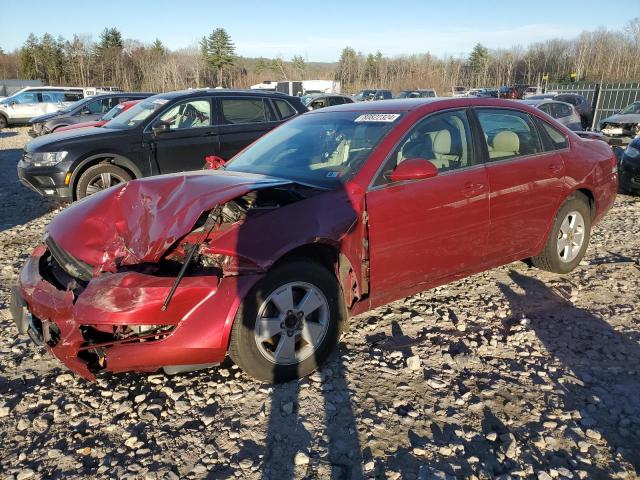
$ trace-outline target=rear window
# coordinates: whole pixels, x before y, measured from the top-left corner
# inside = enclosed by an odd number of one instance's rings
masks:
[[[224,124],[237,124],[258,123],[271,121],[271,115],[267,105],[263,98],[237,98],[235,99],[221,99],[221,105]]]
[[[281,118],[286,119],[296,115],[297,112],[287,101],[278,99],[279,100],[274,100],[275,105],[278,111]]]

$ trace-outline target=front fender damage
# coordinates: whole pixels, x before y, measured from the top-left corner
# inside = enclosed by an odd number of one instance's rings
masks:
[[[47,231],[56,248],[38,247],[25,266],[21,280],[22,294],[34,316],[41,320],[43,329],[59,329],[46,346],[56,357],[81,376],[92,380],[97,372],[152,371],[168,366],[220,363],[225,357],[234,317],[242,299],[276,262],[298,247],[319,243],[330,246],[337,252],[336,276],[348,285],[349,305],[361,296],[361,270],[350,267],[361,263],[364,225],[356,220],[365,196],[343,191],[326,191],[285,181],[252,177],[229,185],[221,192],[205,195],[212,179],[196,175],[166,179],[153,189],[144,182],[128,184],[107,195],[102,192],[82,202],[84,209],[71,207],[52,222]],[[73,278],[73,261],[91,266],[90,279]],[[197,253],[184,269],[187,253],[195,244]],[[161,309],[174,284],[176,289],[166,311]],[[179,270],[184,270],[185,276],[176,280]]]

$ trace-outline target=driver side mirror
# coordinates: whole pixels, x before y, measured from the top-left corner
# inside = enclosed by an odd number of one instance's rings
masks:
[[[157,136],[170,131],[170,125],[165,123],[158,123],[152,127],[152,131],[155,136]]]
[[[395,182],[424,179],[435,177],[438,173],[437,167],[429,161],[423,158],[410,158],[401,162],[393,171],[390,177],[391,181]]]

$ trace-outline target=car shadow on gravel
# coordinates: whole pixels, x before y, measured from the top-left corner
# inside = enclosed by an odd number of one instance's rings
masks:
[[[21,155],[22,149],[0,149],[0,232],[16,226],[25,224],[53,210],[58,207],[21,184],[17,175],[17,164]],[[16,132],[5,132],[8,134]]]
[[[13,137],[18,135],[18,133],[13,131],[5,132],[0,131],[0,139]]]
[[[562,409],[566,412],[580,412],[572,418],[579,423],[580,432],[568,426],[563,435],[574,440],[572,450],[540,453],[531,459],[534,466],[545,469],[563,466],[587,471],[590,478],[610,478],[614,471],[619,471],[621,459],[627,462],[634,468],[636,474],[640,472],[640,431],[638,424],[640,417],[640,370],[640,335],[636,332],[621,332],[612,328],[611,324],[589,311],[576,307],[562,295],[539,280],[512,270],[508,273],[515,286],[498,284],[510,305],[514,324],[524,318],[530,319],[530,325],[547,350],[564,368],[549,371],[549,375],[561,397]],[[595,449],[594,445],[609,449],[613,460],[605,470],[585,459]],[[557,400],[549,398],[548,403],[552,404]],[[530,425],[530,430],[535,429],[535,425]],[[540,433],[545,430],[539,425]]]

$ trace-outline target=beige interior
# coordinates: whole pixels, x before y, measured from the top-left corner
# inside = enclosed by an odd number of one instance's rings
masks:
[[[494,159],[499,158],[517,156],[520,152],[520,141],[518,136],[516,133],[509,131],[501,131],[494,137],[489,153],[490,158]]]

